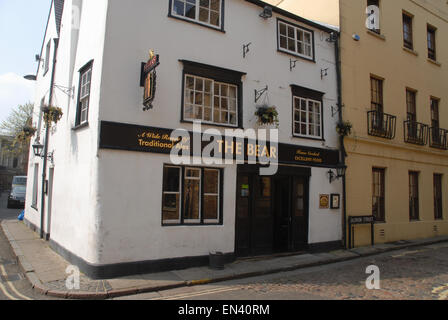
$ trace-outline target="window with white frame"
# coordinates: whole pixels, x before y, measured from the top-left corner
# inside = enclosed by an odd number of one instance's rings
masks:
[[[80,70],[80,75],[79,96],[78,111],[76,125],[82,125],[88,123],[88,115],[90,103],[91,82],[92,72],[92,62],[90,62]]]
[[[38,202],[38,183],[39,165],[35,163],[34,168],[33,184],[32,199],[32,207],[37,208]]]
[[[51,40],[49,40],[46,47],[46,53],[44,63],[44,74],[46,74],[48,72],[50,64],[50,54],[51,44]]]
[[[184,19],[189,20],[196,22],[216,28],[222,28],[222,12],[223,0],[171,0],[171,15],[176,17],[180,17]]]
[[[314,59],[313,40],[313,32],[304,28],[278,20],[278,44],[279,50],[285,52],[300,56],[309,59]]]
[[[310,99],[298,97],[294,97],[294,135],[299,136],[315,138],[322,138],[322,102]]]
[[[218,224],[221,220],[221,169],[185,167],[172,166],[168,165],[164,167],[162,210],[163,225],[196,224]]]
[[[187,74],[185,77],[184,116],[184,120],[200,120],[206,123],[221,124],[233,126],[237,126],[238,122],[238,87],[231,84],[215,81],[212,79],[195,76]]]

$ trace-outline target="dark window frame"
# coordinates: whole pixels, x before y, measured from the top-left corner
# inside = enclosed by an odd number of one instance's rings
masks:
[[[163,215],[163,205],[164,201],[163,197],[165,192],[165,186],[164,184],[165,178],[163,175],[161,207],[162,208],[161,217],[161,223],[162,227],[191,226],[223,226],[224,222],[224,212],[223,208],[224,200],[224,168],[187,165],[175,165],[168,163],[164,163],[162,172],[164,173],[166,167],[176,168],[180,169],[180,181],[179,192],[180,196],[179,203],[179,222],[165,222]],[[200,184],[200,222],[185,222],[186,220],[184,214],[184,189],[186,177],[186,169],[198,169],[201,171]],[[211,170],[218,171],[219,175],[218,190],[218,222],[207,222],[204,216],[204,199],[205,195],[204,188],[205,183],[204,176],[205,170]]]
[[[379,113],[384,113],[384,79],[377,77],[373,75],[370,75],[370,83],[371,105],[371,111],[375,111]],[[376,89],[378,90],[374,90],[374,87]],[[373,85],[376,84],[376,86]]]
[[[201,22],[197,19],[193,19],[186,17],[178,15],[173,14],[173,1],[175,0],[169,0],[169,2],[168,17],[179,20],[194,24],[208,28],[217,31],[224,33],[225,33],[225,0],[221,0],[221,8],[220,19],[221,25],[217,27],[207,23]]]
[[[409,171],[409,217],[410,221],[420,221],[420,210],[419,205],[420,207],[419,180],[420,172],[414,171]]]
[[[79,74],[79,80],[78,93],[77,104],[76,113],[75,128],[78,128],[83,127],[88,125],[89,121],[89,116],[91,104],[90,105],[91,95],[91,87],[93,72],[93,66],[94,60],[90,60],[89,62],[85,64],[82,68],[80,68],[78,72]],[[81,106],[82,108],[81,101],[82,79],[83,74],[89,71],[90,69],[91,75],[91,79],[89,85],[88,106],[87,108],[86,121],[81,123]]]
[[[402,12],[403,28],[403,46],[408,49],[413,50],[414,50],[413,35],[413,15],[410,14],[406,12]],[[408,29],[405,28],[408,27]]]
[[[372,170],[372,215],[375,216],[375,221],[379,223],[386,223],[386,194],[385,190],[386,168],[381,168],[373,167]],[[376,196],[375,188],[377,185],[375,179],[375,174],[378,174],[380,180],[378,185],[380,188],[380,194]],[[379,204],[380,204],[380,208],[376,211],[373,205],[376,199]]]
[[[443,174],[435,174],[433,175],[434,185],[434,216],[435,220],[444,220],[443,211]]]
[[[51,39],[50,39],[47,44],[46,47],[46,54],[44,62],[44,76],[48,73],[50,65],[51,47]]]
[[[437,28],[427,24],[427,43],[428,55],[428,59],[430,59],[434,61],[437,61],[437,51],[436,38]]]
[[[189,119],[185,119],[185,83],[186,75],[190,75],[200,77],[211,79],[215,81],[236,86],[237,88],[237,125],[232,125],[228,124],[203,122],[204,125],[231,128],[236,128],[243,129],[243,85],[242,78],[246,73],[209,65],[186,60],[179,60],[184,66],[182,74],[182,82],[181,115],[180,123],[193,123],[194,121]]]
[[[325,93],[312,89],[296,85],[290,85],[292,93],[292,137],[295,138],[321,141],[325,141],[325,127],[324,120],[325,118],[324,113],[325,107],[324,109],[323,97]],[[296,134],[295,129],[296,122],[295,119],[295,111],[296,113],[295,104],[295,99],[303,99],[315,101],[320,103],[320,111],[321,117],[320,121],[321,127],[321,137],[311,136]]]

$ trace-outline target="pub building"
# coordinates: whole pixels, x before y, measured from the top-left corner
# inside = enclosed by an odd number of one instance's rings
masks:
[[[44,146],[44,150],[30,154],[26,223],[48,241],[53,249],[94,279],[207,265],[210,253],[222,252],[229,262],[242,257],[340,248],[343,240],[343,182],[337,169],[341,167],[340,139],[335,127],[339,121],[336,51],[337,29],[305,19],[257,0],[159,0],[126,2],[119,0],[53,0],[38,70],[34,124],[39,131],[32,140],[33,147]],[[42,121],[47,105],[59,107],[64,111],[61,120],[49,127]],[[173,162],[172,153],[188,154],[183,163]],[[274,175],[261,174],[270,165],[278,165]],[[257,129],[267,129],[271,134],[263,137]],[[234,161],[215,162],[210,157]],[[200,121],[201,131],[194,130]],[[239,138],[234,132],[247,134]]]

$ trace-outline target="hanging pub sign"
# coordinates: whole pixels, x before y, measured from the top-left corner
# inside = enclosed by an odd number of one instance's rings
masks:
[[[148,62],[142,64],[141,79],[141,84],[144,88],[144,92],[143,103],[144,107],[143,110],[145,111],[149,110],[153,108],[152,104],[155,97],[157,76],[156,72],[156,68],[160,65],[159,56],[155,54],[153,50],[150,50]]]

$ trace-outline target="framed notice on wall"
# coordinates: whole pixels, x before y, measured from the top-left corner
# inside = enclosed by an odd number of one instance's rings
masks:
[[[330,207],[330,195],[320,195],[319,200],[319,208],[322,209],[329,209]]]
[[[330,199],[331,205],[331,209],[340,209],[340,195],[338,194],[332,194],[331,197],[331,201]]]

